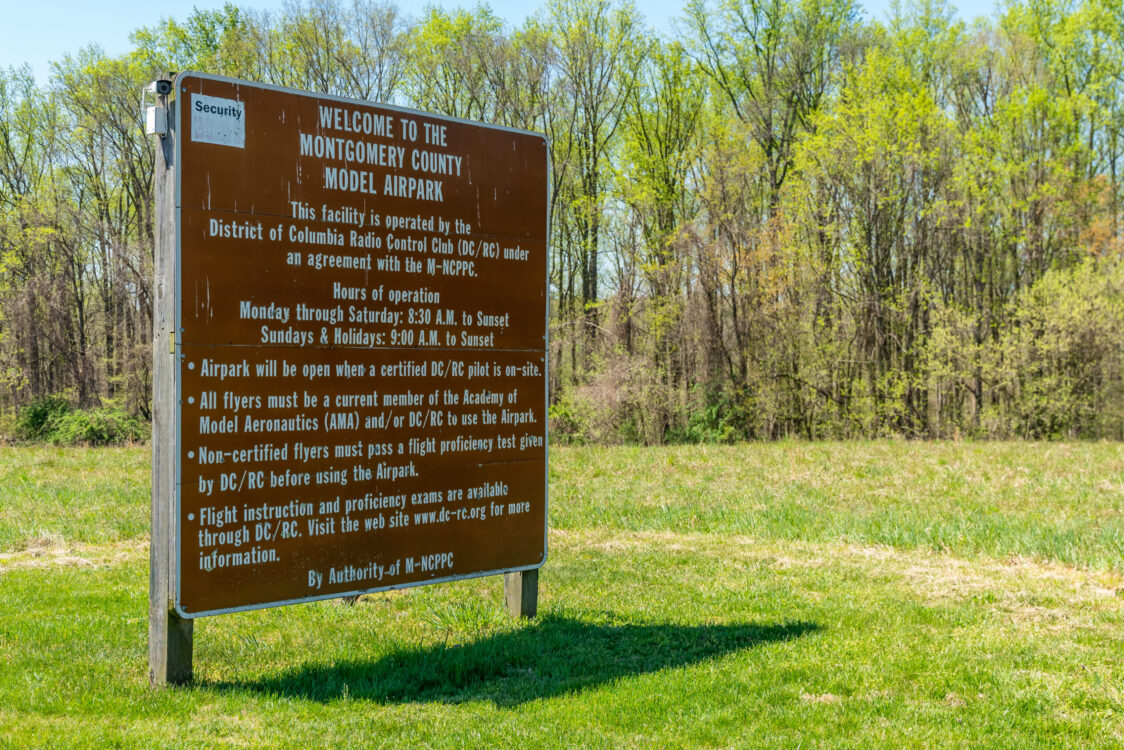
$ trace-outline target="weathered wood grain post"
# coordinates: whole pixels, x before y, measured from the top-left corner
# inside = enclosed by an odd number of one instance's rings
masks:
[[[538,587],[538,569],[509,573],[504,574],[504,590],[505,602],[509,615],[516,618],[534,618],[537,613]]]
[[[175,285],[174,281],[175,229],[175,120],[170,109],[176,103],[169,101],[170,79],[164,79],[169,86],[156,93],[163,127],[150,123],[151,135],[158,136],[155,152],[155,263],[153,345],[153,416],[149,604],[149,678],[152,685],[187,683],[192,679],[193,624],[191,620],[180,618],[173,609],[175,542],[175,404],[177,376],[174,321]]]

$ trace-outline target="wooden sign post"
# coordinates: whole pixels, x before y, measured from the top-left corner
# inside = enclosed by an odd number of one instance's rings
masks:
[[[535,614],[538,568],[545,562],[547,505],[547,145],[543,136],[362,102],[193,73],[179,74],[165,99],[167,129],[157,150],[157,222],[152,529],[150,595],[150,677],[153,683],[190,681],[193,618],[479,576],[504,574],[506,606],[515,616]]]

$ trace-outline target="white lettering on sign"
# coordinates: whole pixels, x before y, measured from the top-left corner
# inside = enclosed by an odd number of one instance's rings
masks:
[[[191,137],[193,141],[245,148],[245,109],[243,101],[214,97],[193,93],[191,97]]]

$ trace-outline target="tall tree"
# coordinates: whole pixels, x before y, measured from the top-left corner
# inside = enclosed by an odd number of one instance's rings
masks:
[[[601,233],[612,149],[625,107],[637,82],[636,72],[646,52],[641,36],[640,20],[632,4],[617,5],[606,0],[557,0],[550,5],[549,12],[554,29],[560,84],[572,108],[564,114],[572,118],[572,126],[566,130],[567,142],[562,144],[572,181],[563,185],[566,217],[575,234],[564,243],[575,257],[580,283],[580,302],[591,315],[591,305],[598,299]]]
[[[693,47],[699,62],[730,105],[735,116],[750,127],[751,136],[764,155],[770,190],[768,205],[770,214],[775,214],[780,204],[780,191],[792,167],[794,146],[809,124],[830,85],[840,57],[840,48],[854,24],[855,9],[851,0],[722,0],[716,8],[704,0],[692,0],[687,7],[687,20],[694,34]]]

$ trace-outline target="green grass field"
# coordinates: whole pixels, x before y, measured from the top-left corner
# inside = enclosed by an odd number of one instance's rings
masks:
[[[720,448],[552,448],[550,558],[541,575],[540,616],[524,623],[504,617],[498,577],[373,595],[353,606],[335,601],[203,619],[195,624],[195,685],[151,690],[146,680],[148,453],[142,449],[0,448],[0,747],[482,747],[1124,747],[1124,444],[874,443],[755,444]]]

